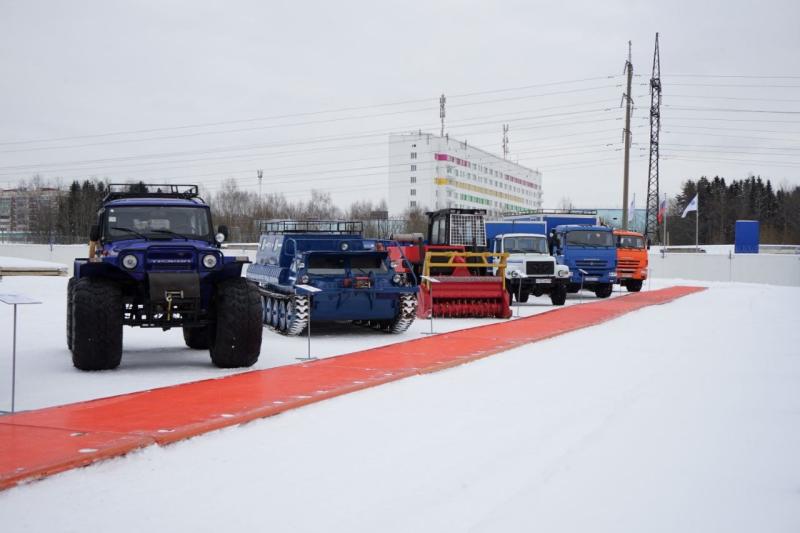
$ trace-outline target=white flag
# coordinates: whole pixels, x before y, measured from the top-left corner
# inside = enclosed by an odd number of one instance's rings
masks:
[[[633,223],[635,210],[635,194],[634,194],[631,201],[630,206],[628,213],[628,218],[627,222],[629,225]]]
[[[687,214],[691,211],[697,211],[698,209],[698,194],[695,195],[695,196],[683,211],[682,218],[685,218]]]

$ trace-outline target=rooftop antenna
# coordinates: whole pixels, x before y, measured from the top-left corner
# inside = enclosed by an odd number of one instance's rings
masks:
[[[440,98],[440,109],[441,131],[440,136],[444,137],[445,121],[446,112],[445,110],[446,98],[443,93]]]
[[[257,169],[257,175],[259,187],[259,191],[258,196],[260,201],[262,197],[262,186],[263,174],[263,170],[259,169],[258,171]]]
[[[509,150],[509,142],[508,137],[509,125],[504,123],[503,127],[503,137],[502,144],[503,156],[506,160]]]

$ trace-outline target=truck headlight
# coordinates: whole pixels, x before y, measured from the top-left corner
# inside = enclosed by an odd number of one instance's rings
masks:
[[[402,277],[401,275],[396,273],[392,278],[392,282],[396,285],[400,284],[401,280],[402,282]]]
[[[121,261],[122,264],[126,269],[131,270],[135,269],[138,264],[138,260],[136,256],[132,254],[128,254],[123,257]]]
[[[558,277],[565,278],[569,277],[570,273],[568,270],[559,270],[557,274]]]
[[[303,284],[308,284],[310,280],[310,279],[308,275],[304,275],[300,277],[300,283]]]
[[[213,254],[208,254],[203,257],[202,261],[204,266],[208,269],[212,269],[216,266],[218,261],[216,256]]]

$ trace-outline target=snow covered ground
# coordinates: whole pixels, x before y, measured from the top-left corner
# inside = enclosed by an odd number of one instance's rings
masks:
[[[0,493],[0,513],[5,531],[35,531],[423,531],[794,532],[800,530],[800,356],[796,306],[800,289],[742,284],[713,284],[709,290],[665,305],[647,308],[619,319],[445,371],[392,383],[162,448],[152,447],[124,457]],[[164,372],[172,357],[139,339],[137,353],[116,373],[71,376],[66,353],[46,355],[63,380],[28,378],[28,388],[98,388],[95,380],[153,381],[152,375]],[[204,355],[181,357],[181,371],[193,375],[206,363]],[[53,337],[61,337],[62,318],[52,318]],[[351,334],[342,343],[362,344],[362,335]],[[27,398],[29,403],[55,395],[43,393]]]
[[[18,336],[16,404],[18,410],[32,409],[221,376],[250,369],[224,370],[213,367],[207,351],[187,349],[180,328],[165,332],[159,329],[124,328],[124,348],[122,364],[116,371],[88,373],[74,369],[65,341],[66,289],[68,278],[9,277],[0,282],[0,293],[21,293],[43,301],[41,305],[21,306],[18,311]],[[430,321],[418,319],[405,334],[393,335],[347,324],[312,328],[312,356],[327,357],[420,337],[422,331],[430,331]],[[305,337],[286,337],[265,328],[260,359],[252,370],[297,363],[296,358],[307,356],[307,341]],[[0,376],[11,376],[11,307],[0,304]],[[466,319],[462,320],[434,320],[435,332],[444,332],[499,321],[494,319]],[[519,309],[521,317],[553,310],[549,297],[532,298]],[[1,379],[0,384],[0,410],[10,410],[10,379]],[[592,293],[584,292],[580,295],[569,295],[568,306],[596,300]]]

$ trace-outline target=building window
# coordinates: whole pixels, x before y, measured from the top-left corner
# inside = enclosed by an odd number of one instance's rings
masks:
[[[410,189],[410,194],[411,196],[415,196],[416,194],[416,189]]]
[[[416,171],[417,169],[415,164],[411,164],[413,165],[410,165],[410,170],[412,171]]]
[[[412,200],[409,203],[410,207],[416,207],[417,204],[416,201]]]
[[[415,182],[416,184],[416,176],[411,176],[410,179],[410,183],[414,184]]]
[[[417,157],[417,152],[411,152],[410,154],[410,158],[412,159],[416,159]]]

